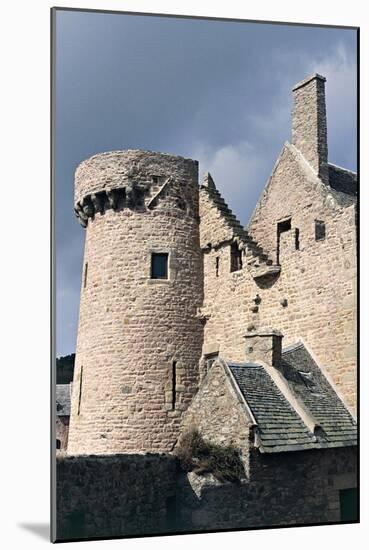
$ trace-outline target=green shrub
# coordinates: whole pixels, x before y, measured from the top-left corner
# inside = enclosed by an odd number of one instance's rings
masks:
[[[197,474],[212,473],[216,479],[222,482],[228,481],[233,482],[238,482],[245,477],[245,470],[240,455],[239,450],[232,445],[224,446],[205,441],[197,430],[193,429],[183,435],[175,452],[179,460],[181,468],[186,472],[193,471]]]

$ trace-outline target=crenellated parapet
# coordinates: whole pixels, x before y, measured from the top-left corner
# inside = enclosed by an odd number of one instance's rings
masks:
[[[87,227],[88,219],[98,214],[104,214],[107,209],[120,210],[125,208],[139,210],[151,209],[156,206],[160,198],[164,196],[170,187],[176,199],[175,204],[183,210],[193,210],[193,193],[187,187],[197,186],[197,162],[192,160],[177,156],[140,150],[125,150],[98,154],[81,163],[76,170],[75,183],[74,212],[83,227]]]

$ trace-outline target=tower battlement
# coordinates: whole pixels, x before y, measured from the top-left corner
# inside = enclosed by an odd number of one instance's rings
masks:
[[[177,193],[184,196],[182,202],[188,202],[190,195],[185,189],[189,186],[194,188],[198,187],[198,162],[184,157],[148,151],[136,150],[126,150],[97,154],[84,161],[78,166],[75,176],[75,190],[74,205],[75,213],[81,224],[86,227],[88,220],[98,213],[102,214],[108,209],[117,210],[127,208],[143,209],[152,208],[157,194],[161,195],[169,184],[178,188]]]

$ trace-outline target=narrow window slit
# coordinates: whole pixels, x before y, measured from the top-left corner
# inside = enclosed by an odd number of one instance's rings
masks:
[[[177,364],[176,361],[173,361],[172,366],[172,410],[176,409],[175,408],[176,402],[176,368]]]
[[[216,277],[219,277],[219,257],[218,255],[215,259],[216,275]]]
[[[86,288],[87,282],[88,265],[87,261],[85,264],[84,275],[84,288]]]
[[[78,408],[78,416],[80,413],[81,404],[82,390],[82,386],[83,370],[83,366],[81,366],[80,374],[79,387],[79,391]]]
[[[299,230],[297,227],[295,230],[295,250],[299,250],[300,248],[299,231]]]

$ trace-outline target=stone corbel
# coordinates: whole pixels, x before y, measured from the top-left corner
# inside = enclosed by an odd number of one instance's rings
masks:
[[[82,207],[83,213],[88,217],[86,218],[94,216],[95,212],[95,211],[92,201],[91,203],[91,198],[88,196],[83,199]]]
[[[205,322],[209,320],[211,317],[211,313],[206,309],[208,308],[203,308],[199,307],[201,308],[197,308],[196,317],[198,319],[201,321]]]
[[[87,225],[88,221],[88,217],[84,212],[80,203],[78,202],[77,202],[75,207],[74,210],[77,217],[81,225],[85,228]]]
[[[118,195],[115,189],[111,189],[106,191],[108,202],[110,207],[114,209],[116,209],[118,204]]]
[[[91,196],[91,200],[93,205],[96,212],[98,212],[102,213],[104,209],[104,201],[105,203],[103,196],[100,194],[92,194]]]

